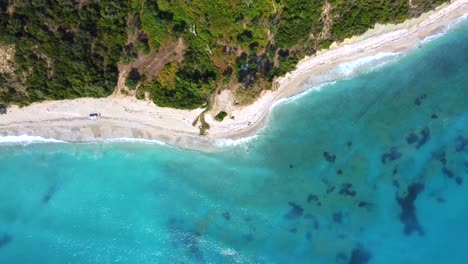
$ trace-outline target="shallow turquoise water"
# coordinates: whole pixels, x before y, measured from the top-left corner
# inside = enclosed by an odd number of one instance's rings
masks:
[[[221,153],[205,154],[165,146],[123,143],[4,145],[0,147],[0,263],[337,263],[467,263],[468,233],[465,228],[468,217],[468,121],[468,23],[462,27],[387,65],[352,79],[340,81],[277,107],[273,112],[270,124],[256,140]]]

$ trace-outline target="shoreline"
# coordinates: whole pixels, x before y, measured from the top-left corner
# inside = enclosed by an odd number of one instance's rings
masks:
[[[416,18],[396,25],[377,25],[362,35],[347,39],[339,44],[334,43],[328,50],[320,51],[313,57],[306,57],[299,62],[295,70],[275,80],[279,87],[273,91],[266,91],[251,105],[241,107],[234,105],[233,94],[226,90],[216,97],[213,109],[206,116],[206,120],[211,126],[206,136],[199,136],[198,127],[191,124],[204,109],[184,110],[158,107],[152,102],[138,100],[130,97],[112,96],[105,98],[85,98],[35,103],[23,108],[12,106],[5,115],[0,115],[0,138],[10,136],[10,140],[16,137],[19,141],[23,135],[57,141],[76,142],[109,142],[124,141],[149,142],[160,145],[165,144],[188,149],[211,152],[224,149],[230,146],[240,144],[256,137],[258,132],[266,126],[270,111],[283,102],[291,100],[327,83],[354,76],[365,70],[393,59],[414,49],[451,30],[450,24],[468,14],[468,0],[454,0]],[[215,121],[213,117],[219,110],[223,110],[235,116],[235,120],[227,118],[222,122]],[[88,120],[88,114],[94,112],[102,113],[102,118],[95,120]]]

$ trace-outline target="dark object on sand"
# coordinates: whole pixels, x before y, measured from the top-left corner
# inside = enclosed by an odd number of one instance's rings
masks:
[[[7,106],[5,104],[1,104],[0,102],[0,114],[6,114],[7,112]]]
[[[96,119],[101,118],[101,113],[90,113],[88,117],[88,119]]]

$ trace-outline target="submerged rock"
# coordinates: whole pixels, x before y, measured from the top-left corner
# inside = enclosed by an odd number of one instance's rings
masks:
[[[345,196],[349,196],[354,197],[356,195],[356,191],[352,190],[353,185],[349,183],[344,183],[341,187],[339,193],[341,195]]]
[[[385,164],[386,164],[387,161],[393,161],[398,159],[402,157],[402,153],[398,151],[399,150],[395,147],[392,147],[389,153],[384,153],[381,158],[381,162]]]
[[[248,242],[254,241],[253,240],[254,238],[252,233],[251,233],[244,235],[244,239]]]
[[[344,215],[341,211],[340,211],[333,213],[332,218],[335,223],[340,224],[342,223]]]
[[[432,152],[432,158],[439,161],[445,166],[447,161],[446,158],[446,152],[442,149],[434,152]]]
[[[398,180],[393,180],[392,182],[393,186],[394,186],[398,189],[400,186],[400,184]]]
[[[4,234],[0,235],[0,248],[1,248],[6,245],[10,243],[12,240],[13,239],[11,235],[7,234]]]
[[[456,146],[455,148],[456,152],[460,152],[465,150],[466,147],[468,147],[468,139],[464,138],[463,136],[459,136],[456,141]]]
[[[225,220],[229,221],[231,218],[231,216],[229,212],[224,212],[222,215]]]
[[[307,198],[307,202],[309,203],[313,201],[314,202],[318,202],[319,200],[318,196],[317,195],[309,194]]]
[[[304,209],[300,206],[297,204],[293,202],[289,202],[288,204],[292,207],[288,213],[284,215],[285,218],[289,220],[294,220],[301,217],[303,214]]]
[[[424,130],[420,130],[421,138],[418,142],[416,146],[416,148],[419,148],[429,141],[431,136],[430,135],[430,131],[428,127],[426,127],[422,129]]]
[[[49,189],[43,197],[42,200],[43,203],[46,204],[49,202],[57,191],[57,186],[53,185],[55,186],[50,187]]]
[[[324,152],[323,155],[327,162],[334,163],[336,159],[336,155],[332,154],[331,154],[328,152]]]
[[[360,245],[359,245],[355,248],[354,248],[351,254],[351,257],[349,261],[349,264],[365,264],[369,262],[372,257],[372,254],[366,249]]]
[[[445,167],[442,168],[442,173],[449,178],[453,178],[454,177],[454,173],[450,170]]]
[[[341,252],[339,252],[338,254],[337,252],[335,259],[336,257],[336,262],[340,264],[342,263],[346,263],[346,262],[348,259],[345,253]]]
[[[416,232],[420,235],[424,235],[424,231],[420,225],[416,213],[416,209],[414,204],[418,196],[424,189],[424,185],[420,183],[414,183],[408,187],[407,195],[404,197],[396,197],[397,201],[401,208],[400,219],[404,226],[404,232],[406,235],[410,235],[414,232]]]
[[[417,106],[421,105],[423,100],[426,99],[427,95],[425,94],[422,95],[417,97],[414,102],[416,106],[417,104]]]
[[[413,132],[411,132],[406,138],[406,140],[408,144],[412,144],[418,141],[419,139],[419,137]]]
[[[318,230],[320,228],[320,224],[317,218],[314,216],[310,214],[305,214],[304,217],[304,219],[312,220],[313,222],[313,226],[315,230]]]
[[[360,208],[364,208],[371,209],[373,206],[373,204],[369,202],[364,201],[360,201],[358,204],[359,209]]]
[[[180,247],[187,250],[188,256],[192,258],[195,261],[199,263],[204,263],[204,258],[203,253],[199,247],[199,238],[201,235],[199,232],[188,230],[183,226],[183,221],[172,218],[169,221],[168,228],[171,239],[175,247]]]

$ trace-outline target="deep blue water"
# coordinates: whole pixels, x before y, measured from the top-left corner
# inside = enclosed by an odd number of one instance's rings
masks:
[[[266,129],[252,142],[218,153],[205,154],[166,146],[122,143],[4,145],[0,147],[0,263],[358,263],[468,263],[468,257],[468,178],[468,23],[461,27],[389,64],[351,79],[336,82],[276,108]]]

